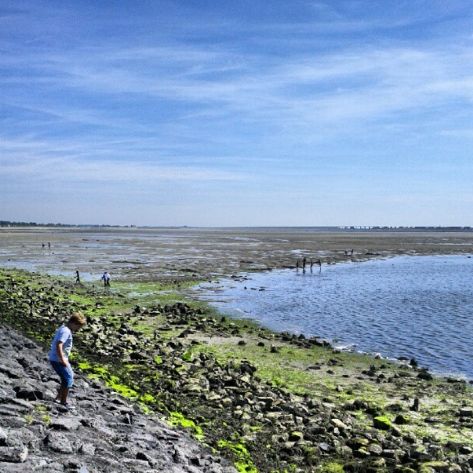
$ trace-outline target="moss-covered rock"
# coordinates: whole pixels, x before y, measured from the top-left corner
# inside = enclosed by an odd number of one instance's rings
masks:
[[[386,416],[376,416],[378,417],[374,417],[373,422],[374,427],[381,430],[390,430],[392,427],[392,423],[390,419]]]

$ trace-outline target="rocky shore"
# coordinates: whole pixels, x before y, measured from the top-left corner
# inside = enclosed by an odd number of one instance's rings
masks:
[[[78,472],[82,473],[117,472],[196,472],[230,473],[235,471],[227,462],[215,457],[186,435],[171,428],[154,416],[144,415],[138,407],[125,400],[99,382],[86,380],[83,376],[78,376],[72,395],[75,408],[69,412],[53,401],[58,386],[57,377],[48,364],[45,351],[35,343],[10,328],[0,325],[0,471],[5,473],[22,472]]]
[[[434,378],[412,360],[397,364],[349,353],[339,353],[322,340],[273,333],[247,322],[237,323],[214,314],[205,307],[182,299],[173,286],[161,287],[152,293],[152,284],[124,285],[111,291],[103,291],[91,286],[77,286],[40,275],[15,271],[0,271],[0,311],[3,323],[17,328],[41,343],[47,343],[54,329],[71,310],[81,310],[90,318],[87,328],[76,337],[76,367],[88,378],[79,380],[76,396],[81,420],[75,423],[77,430],[59,432],[39,419],[42,408],[33,413],[30,427],[43,431],[40,450],[45,461],[57,461],[58,456],[47,440],[51,433],[68,437],[75,468],[80,468],[80,442],[72,441],[82,430],[85,438],[93,438],[94,416],[102,418],[97,424],[115,430],[117,437],[106,446],[95,446],[97,452],[103,452],[103,461],[118,461],[122,469],[102,471],[128,471],[145,464],[140,471],[207,471],[230,471],[167,428],[156,436],[157,424],[142,413],[160,413],[170,424],[186,428],[201,445],[209,446],[232,461],[239,472],[384,472],[473,472],[473,405],[470,386],[462,380]],[[27,341],[10,370],[22,376],[13,379],[6,373],[10,389],[5,394],[7,400],[28,397],[39,381],[28,383],[22,359],[30,352],[44,358],[44,354]],[[170,444],[176,446],[175,437],[183,442],[181,450],[182,463],[176,465]],[[54,376],[37,368],[32,370],[51,390]],[[119,396],[109,396],[99,381],[134,403],[132,407]],[[48,417],[55,417],[57,408],[49,403]],[[67,471],[68,464],[62,463],[56,471]],[[5,448],[13,448],[8,443],[11,436],[5,435]],[[18,337],[9,342],[12,351]],[[19,452],[29,447],[25,440]],[[160,460],[172,466],[158,466]],[[44,401],[24,401],[33,405]],[[131,441],[122,448],[125,437]],[[49,397],[44,387],[43,398]]]

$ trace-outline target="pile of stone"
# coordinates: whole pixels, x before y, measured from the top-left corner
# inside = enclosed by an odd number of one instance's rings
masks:
[[[72,411],[65,411],[63,407],[53,402],[58,386],[57,377],[47,362],[45,351],[28,339],[8,328],[0,325],[0,472],[22,472],[72,472],[89,473],[138,472],[142,473],[175,472],[189,472],[228,473],[236,471],[228,463],[211,455],[183,433],[173,430],[154,417],[144,415],[134,406],[114,394],[97,382],[90,382],[79,376],[71,396],[76,408]]]

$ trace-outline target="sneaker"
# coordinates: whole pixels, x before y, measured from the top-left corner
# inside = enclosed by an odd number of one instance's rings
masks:
[[[74,411],[76,408],[75,406],[71,405],[72,404],[65,402],[67,403],[59,403],[61,410],[64,410],[66,412],[70,411]]]

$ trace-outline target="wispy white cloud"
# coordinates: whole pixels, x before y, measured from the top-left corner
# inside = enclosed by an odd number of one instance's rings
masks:
[[[473,56],[469,47],[423,48],[372,48],[338,51],[331,54],[317,54],[286,58],[276,62],[254,55],[243,56],[223,51],[210,51],[197,48],[181,46],[122,50],[96,49],[92,51],[79,51],[73,55],[36,59],[43,71],[40,77],[30,77],[33,85],[37,79],[42,82],[45,76],[57,87],[81,90],[93,94],[141,96],[154,101],[165,100],[192,104],[218,116],[240,113],[244,119],[282,121],[293,118],[303,122],[307,120],[333,124],[334,120],[345,121],[352,118],[371,119],[393,112],[433,106],[453,99],[471,101],[473,97]],[[70,110],[56,103],[55,108],[41,107],[46,112],[66,119],[98,124],[107,124],[97,111],[81,109]],[[126,120],[122,120],[122,126],[127,126]]]
[[[203,166],[165,165],[151,161],[119,160],[101,157],[100,152],[91,155],[90,150],[84,149],[84,144],[71,142],[65,143],[28,140],[23,137],[17,140],[0,140],[0,163],[3,179],[14,179],[43,181],[62,181],[63,185],[73,182],[85,181],[98,182],[127,182],[139,186],[161,181],[231,181],[248,180],[249,176],[242,173],[209,168]],[[107,149],[110,143],[102,145]],[[120,145],[119,141],[113,145]]]
[[[250,139],[266,148],[286,146],[308,146],[373,127],[378,129],[383,120],[388,120],[393,130],[396,114],[406,133],[406,114],[450,107],[452,102],[469,106],[473,98],[473,55],[466,46],[424,47],[378,47],[350,48],[322,54],[298,54],[276,61],[253,54],[242,55],[216,47],[212,49],[180,45],[126,49],[99,47],[66,55],[56,53],[49,57],[34,56],[41,71],[41,81],[46,76],[54,88],[106,99],[142,103],[151,108],[167,110],[156,122],[139,118],[87,100],[76,106],[60,101],[32,95],[29,101],[14,95],[3,101],[60,123],[85,125],[93,128],[86,131],[80,145],[69,151],[69,158],[102,161],[104,170],[109,168],[108,179],[120,180],[122,176],[152,176],[156,179],[210,179],[215,181],[236,178],[222,164],[232,162],[237,169],[247,160],[272,162],[266,152],[256,158],[244,142],[245,137],[238,128],[242,126],[268,131]],[[38,160],[60,155],[62,143],[52,146],[56,137],[38,159],[38,150],[30,150]],[[223,160],[215,149],[207,157],[195,150],[195,143],[212,144],[228,156]],[[138,171],[131,171],[119,163],[116,170],[110,163],[118,160],[133,161]],[[100,175],[88,165],[83,167],[94,180]],[[17,59],[18,65],[26,67],[30,57],[26,55]],[[76,173],[75,167],[55,167],[68,174]],[[156,168],[149,169],[139,164],[153,162]],[[275,162],[283,160],[275,149],[273,156]],[[436,121],[435,115],[429,115],[427,120]],[[202,175],[196,166],[205,166]],[[235,144],[243,148],[232,152]],[[199,75],[199,71],[217,71]],[[120,141],[113,138],[110,134],[120,136]]]

